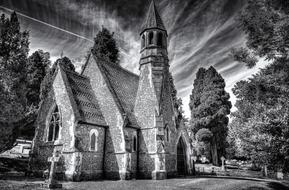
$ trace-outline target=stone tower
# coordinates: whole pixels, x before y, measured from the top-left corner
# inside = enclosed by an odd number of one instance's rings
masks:
[[[169,76],[169,69],[167,47],[167,33],[162,20],[156,8],[154,1],[152,1],[149,8],[146,19],[142,27],[140,35],[141,41],[141,56],[139,64],[140,78],[134,112],[140,128],[140,142],[139,159],[140,163],[139,168],[140,175],[146,178],[161,179],[166,178],[167,174],[166,165],[166,143],[164,139],[164,132],[166,128],[175,128],[174,115],[174,109],[173,107],[168,76]]]

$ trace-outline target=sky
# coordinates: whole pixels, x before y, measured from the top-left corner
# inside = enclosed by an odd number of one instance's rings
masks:
[[[39,49],[49,52],[53,62],[62,55],[61,54],[70,58],[79,70],[84,62],[87,53],[89,49],[93,44],[93,39],[102,26],[106,27],[113,32],[121,52],[120,61],[121,66],[137,74],[138,74],[140,53],[140,29],[146,15],[151,0],[0,0],[0,13],[10,14],[12,10],[16,10],[21,25],[21,29],[30,31],[30,54]],[[232,104],[235,104],[236,99],[231,90],[236,82],[246,79],[258,71],[258,69],[265,66],[264,61],[260,60],[253,69],[248,69],[244,64],[233,61],[229,55],[232,48],[244,46],[246,42],[245,35],[235,20],[239,13],[246,4],[246,0],[154,0],[168,32],[168,50],[170,67],[178,93],[178,97],[182,98],[183,102],[183,108],[187,117],[190,117],[189,101],[189,97],[192,91],[195,75],[199,68],[204,67],[214,66],[223,77],[226,83],[226,89],[230,94]]]

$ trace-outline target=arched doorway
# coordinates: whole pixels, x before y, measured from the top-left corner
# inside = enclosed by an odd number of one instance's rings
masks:
[[[186,175],[187,171],[186,162],[186,151],[184,142],[181,136],[177,145],[177,169],[178,175]]]

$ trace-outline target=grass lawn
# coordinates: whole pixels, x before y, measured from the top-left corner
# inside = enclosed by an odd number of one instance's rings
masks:
[[[237,190],[289,190],[289,186],[273,180],[264,180],[244,179],[240,179],[215,177],[197,177],[195,178],[181,178],[162,180],[154,181],[156,180],[140,180],[118,181],[107,181],[109,180],[101,181],[77,182],[63,182],[63,189],[76,190],[84,190],[107,189],[120,189],[133,190],[138,189],[142,190],[161,189],[171,189],[176,190],[174,189],[207,190],[230,190],[228,189]],[[3,190],[19,190],[17,189],[32,190],[41,189],[41,185],[42,181],[32,180],[33,179],[27,180],[23,179],[21,180],[0,180],[0,189]]]

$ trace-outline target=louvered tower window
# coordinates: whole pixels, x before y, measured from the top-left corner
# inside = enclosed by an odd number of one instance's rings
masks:
[[[145,46],[145,35],[142,35],[141,44],[141,48],[144,48]]]
[[[153,32],[150,32],[148,36],[148,41],[149,39],[148,44],[151,45],[153,44],[153,39],[154,35]]]
[[[163,36],[162,33],[159,32],[157,36],[157,46],[158,46],[162,47],[163,45],[162,44],[163,40]]]

